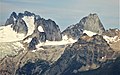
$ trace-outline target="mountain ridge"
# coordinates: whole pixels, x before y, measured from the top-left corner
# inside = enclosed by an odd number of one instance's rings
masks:
[[[0,55],[2,55],[2,57],[0,57],[0,74],[15,75],[19,75],[23,74],[28,75],[32,74],[45,75],[78,75],[83,75],[88,73],[92,71],[93,69],[93,73],[98,73],[102,72],[105,68],[109,69],[109,65],[108,65],[110,62],[110,66],[114,66],[116,61],[119,63],[119,61],[115,60],[120,54],[119,44],[120,42],[120,33],[119,29],[115,29],[105,30],[97,14],[90,14],[87,16],[82,18],[77,24],[73,25],[72,25],[67,28],[62,32],[61,32],[59,27],[54,21],[50,19],[46,20],[38,15],[35,14],[28,11],[23,12],[25,13],[20,13],[16,14],[14,11],[7,20],[4,26],[0,28],[0,51],[1,49]]]

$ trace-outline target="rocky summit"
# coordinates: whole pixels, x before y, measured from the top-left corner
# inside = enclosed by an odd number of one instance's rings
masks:
[[[47,20],[35,14],[28,11],[24,11],[26,12],[20,13],[12,12],[12,13],[5,23],[5,25],[0,27],[0,75],[119,75],[120,73],[120,65],[119,67],[120,61],[120,30],[118,29],[113,29],[105,30],[97,14],[90,14],[87,16],[82,18],[78,24],[72,25],[68,27],[62,32],[61,32],[59,27],[53,20],[49,19]]]
[[[39,15],[35,15],[35,14],[28,11],[23,12],[25,13],[18,13],[18,15],[14,12],[12,12],[12,13],[8,19],[7,20],[5,24],[6,26],[12,24],[12,26],[10,27],[14,28],[12,29],[19,33],[23,33],[28,34],[29,30],[28,32],[29,29],[27,28],[31,28],[28,26],[32,26],[31,24],[32,20],[34,25],[33,27],[34,27],[33,31],[37,31],[39,26],[41,26],[43,29],[44,30],[39,32],[45,32],[46,34],[46,39],[49,40],[53,41],[57,41],[61,40],[61,32],[58,25],[53,21],[51,19],[45,20],[45,19],[40,17]]]
[[[97,14],[95,12],[94,14],[90,14],[87,16],[82,18],[79,23],[78,23],[74,25],[72,25],[65,29],[62,33],[62,35],[67,35],[69,38],[78,39],[80,35],[81,36],[82,35],[84,30],[86,30],[101,34],[105,31],[105,30],[102,23],[101,22]]]

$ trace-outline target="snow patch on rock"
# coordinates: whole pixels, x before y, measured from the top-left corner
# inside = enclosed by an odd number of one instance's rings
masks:
[[[85,30],[82,32],[85,33],[89,36],[92,37],[92,36],[98,34],[96,33],[91,31]]]
[[[40,32],[44,32],[44,31],[41,25],[40,27],[39,25],[38,29]]]
[[[65,36],[62,36],[62,40],[68,40],[68,36],[67,35],[63,35]]]
[[[120,38],[119,40],[118,36],[111,37],[104,35],[103,37],[107,42],[107,43],[120,41]]]

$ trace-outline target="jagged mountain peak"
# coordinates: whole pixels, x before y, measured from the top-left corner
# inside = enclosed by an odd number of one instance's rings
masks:
[[[105,30],[102,23],[101,22],[97,14],[95,12],[94,14],[90,14],[87,16],[81,19],[79,23],[82,25],[83,25],[83,29],[86,30],[98,33],[102,34]]]
[[[74,38],[74,39],[78,38],[82,35],[84,30],[90,31],[100,34],[102,34],[105,30],[102,23],[101,22],[97,14],[95,13],[91,14],[90,14],[87,16],[82,18],[79,23],[78,23],[74,25],[72,25],[65,29],[62,33],[63,35],[67,35],[69,38]]]
[[[35,14],[28,11],[24,11],[24,15],[27,16],[31,16],[35,15]]]
[[[6,41],[8,40],[5,41],[5,40],[2,42],[10,41],[8,42],[15,40],[16,41],[16,38],[17,40],[17,41],[20,41],[20,40],[24,41],[25,41],[31,38],[31,42],[32,41],[31,43],[30,41],[26,43],[31,44],[28,46],[33,46],[31,45],[35,46],[37,44],[33,44],[33,40],[35,42],[36,40],[40,42],[44,41],[45,42],[47,40],[54,41],[58,41],[62,40],[61,32],[59,27],[54,21],[50,19],[46,20],[47,19],[42,18],[38,15],[35,14],[28,11],[23,11],[25,12],[16,14],[16,12],[12,12],[10,16],[7,20],[3,29],[3,32],[5,28],[7,31],[8,29],[6,29],[8,27],[9,29],[11,33],[13,33],[15,34],[10,36],[10,40]],[[3,37],[9,36],[7,34],[7,33],[4,32],[4,35],[5,34],[7,35]],[[23,35],[19,37],[17,36],[21,34],[23,34]],[[12,40],[12,36],[15,36],[15,38],[13,39]],[[5,38],[0,38],[0,40],[4,39]],[[20,38],[19,39],[19,40],[18,39],[17,38]],[[34,32],[35,31],[37,32]],[[8,38],[9,40],[9,37]]]
[[[92,13],[94,14],[90,13],[88,16],[88,17],[92,17],[99,18],[97,14],[98,13]]]
[[[18,18],[17,17],[17,16],[16,12],[12,12],[11,16],[10,17]]]

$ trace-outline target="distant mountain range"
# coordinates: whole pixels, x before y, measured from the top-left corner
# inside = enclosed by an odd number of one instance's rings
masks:
[[[71,25],[67,27],[62,33],[59,27],[54,21],[50,19],[46,20],[38,15],[35,14],[28,11],[23,12],[25,13],[20,13],[12,12],[10,16],[7,20],[5,24],[5,25],[0,27],[0,56],[1,54],[0,61],[0,74],[3,75],[115,75],[113,74],[118,75],[120,74],[120,65],[119,67],[120,59],[120,30],[118,29],[113,29],[105,30],[105,29],[98,16],[96,13],[92,14],[90,14],[87,16],[82,18],[79,23],[75,24],[76,25]],[[112,68],[116,68],[117,69],[112,69]]]

